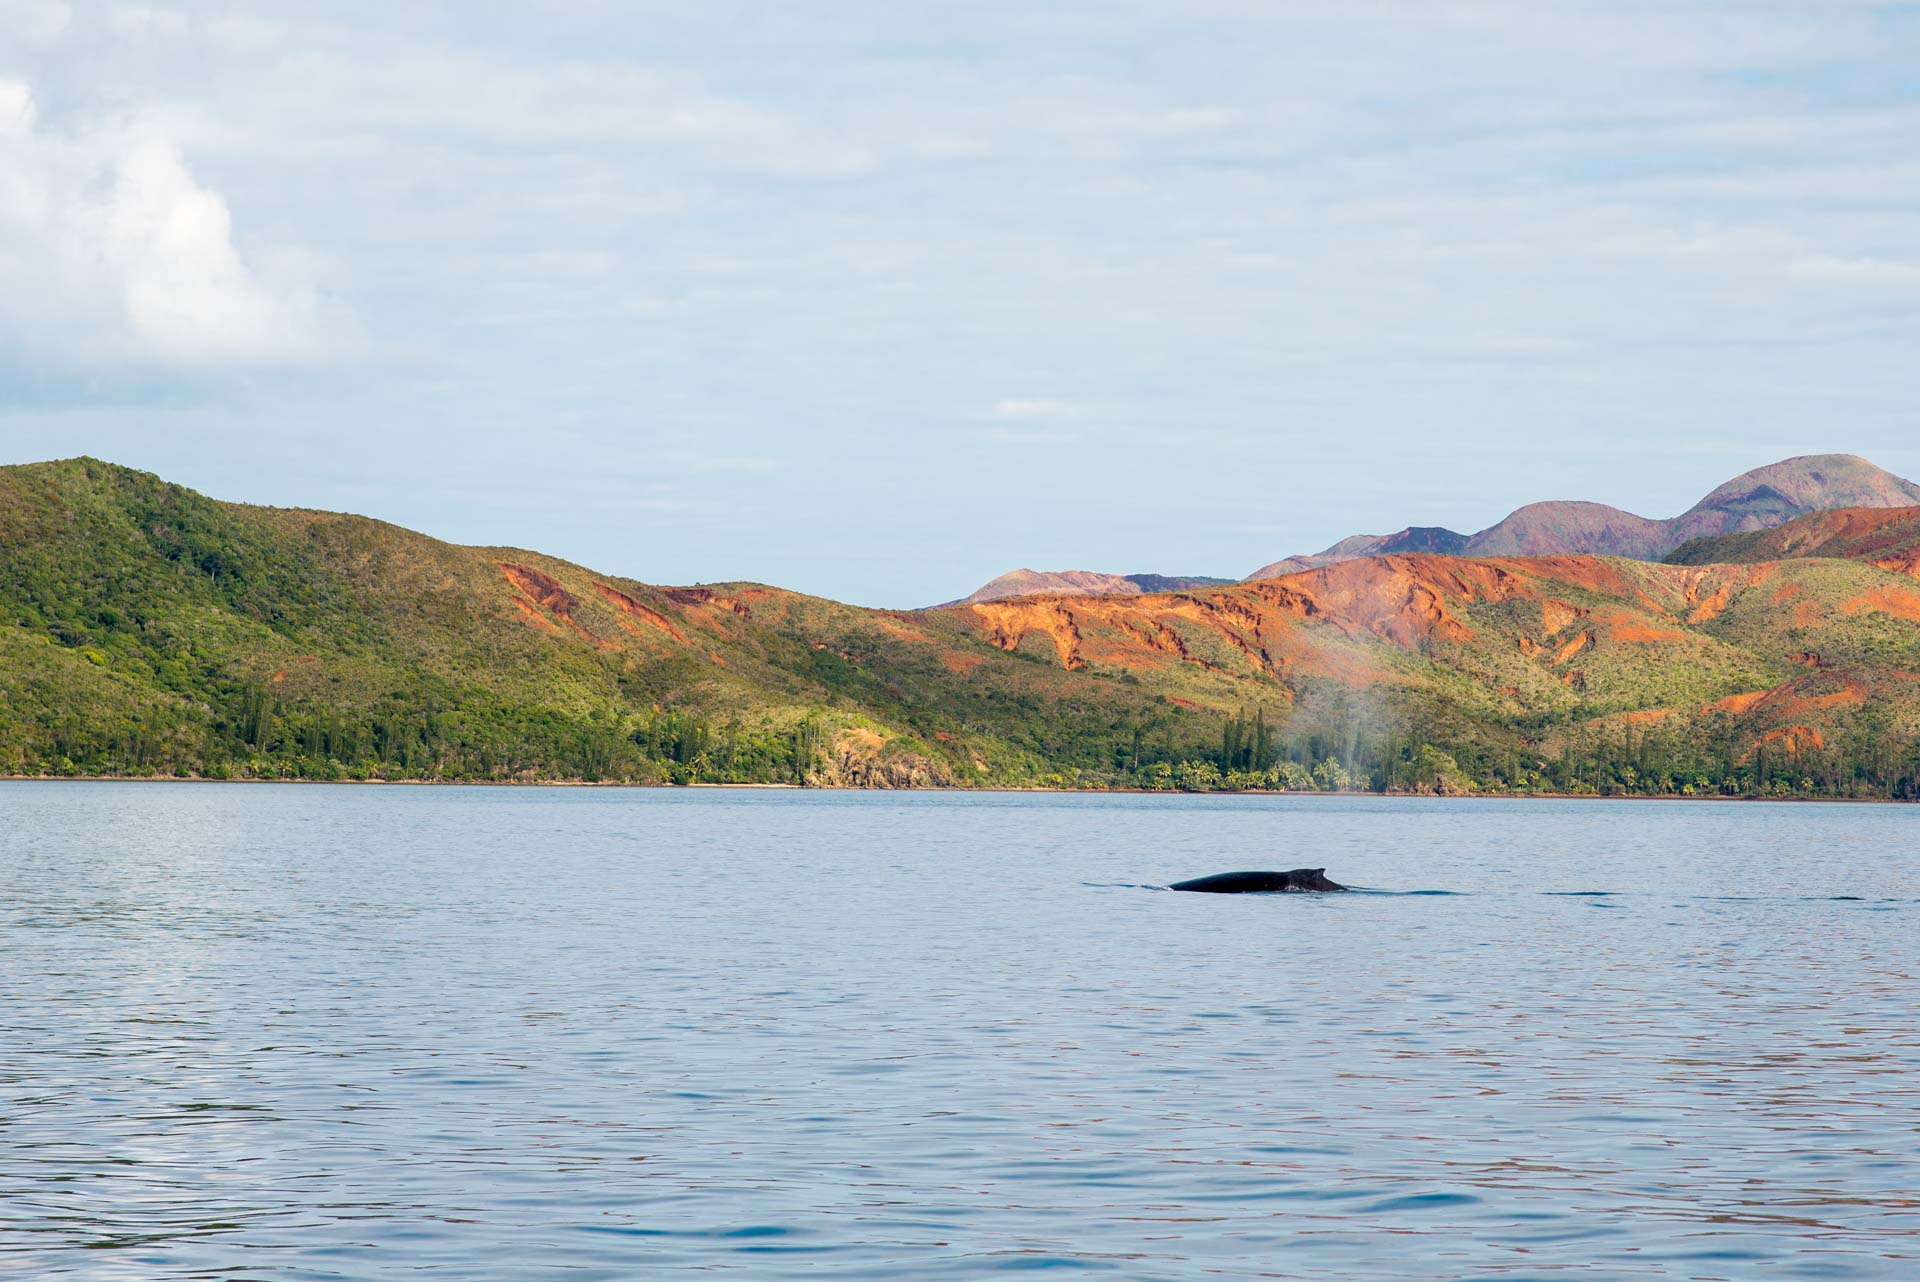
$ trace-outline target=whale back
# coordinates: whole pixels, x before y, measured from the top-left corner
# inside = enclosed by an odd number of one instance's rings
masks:
[[[1169,889],[1205,893],[1337,892],[1349,889],[1326,878],[1324,868],[1314,869],[1298,869],[1286,872],[1268,871],[1246,871],[1217,874],[1175,883]]]

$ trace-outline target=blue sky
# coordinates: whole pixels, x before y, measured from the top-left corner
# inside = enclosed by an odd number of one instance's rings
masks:
[[[362,511],[458,541],[526,545],[652,582],[755,579],[872,605],[945,600],[1012,566],[1234,575],[1354,532],[1441,523],[1469,532],[1536,498],[1590,498],[1670,516],[1734,473],[1791,454],[1844,450],[1920,476],[1920,5],[1854,3],[1304,2],[683,4],[239,6],[0,3],[0,462],[89,453],[149,469],[225,498]]]

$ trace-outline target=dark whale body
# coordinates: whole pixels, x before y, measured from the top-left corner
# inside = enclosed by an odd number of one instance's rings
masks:
[[[1172,884],[1171,890],[1208,893],[1343,892],[1349,888],[1329,880],[1322,869],[1298,869],[1286,872],[1250,871],[1223,873]]]

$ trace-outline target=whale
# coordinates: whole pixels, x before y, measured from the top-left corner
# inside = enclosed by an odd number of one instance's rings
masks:
[[[1324,868],[1285,871],[1247,871],[1223,873],[1188,880],[1172,884],[1169,888],[1176,891],[1229,894],[1242,893],[1315,892],[1344,892],[1351,889],[1327,879]]]

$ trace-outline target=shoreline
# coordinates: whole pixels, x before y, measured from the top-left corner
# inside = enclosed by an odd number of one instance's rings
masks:
[[[1180,797],[1272,797],[1411,799],[1438,801],[1518,801],[1541,800],[1593,802],[1756,802],[1865,805],[1915,805],[1920,799],[1863,797],[1648,794],[1580,794],[1556,792],[1442,793],[1258,789],[1222,790],[1204,792],[1126,787],[1073,788],[1044,786],[869,788],[846,786],[809,787],[791,783],[697,782],[682,784],[621,781],[547,780],[346,779],[332,780],[239,778],[214,779],[201,776],[49,775],[0,774],[0,784],[29,782],[166,784],[291,785],[323,787],[566,788],[658,790],[749,790],[873,794],[888,793],[1120,795],[1154,795]]]

